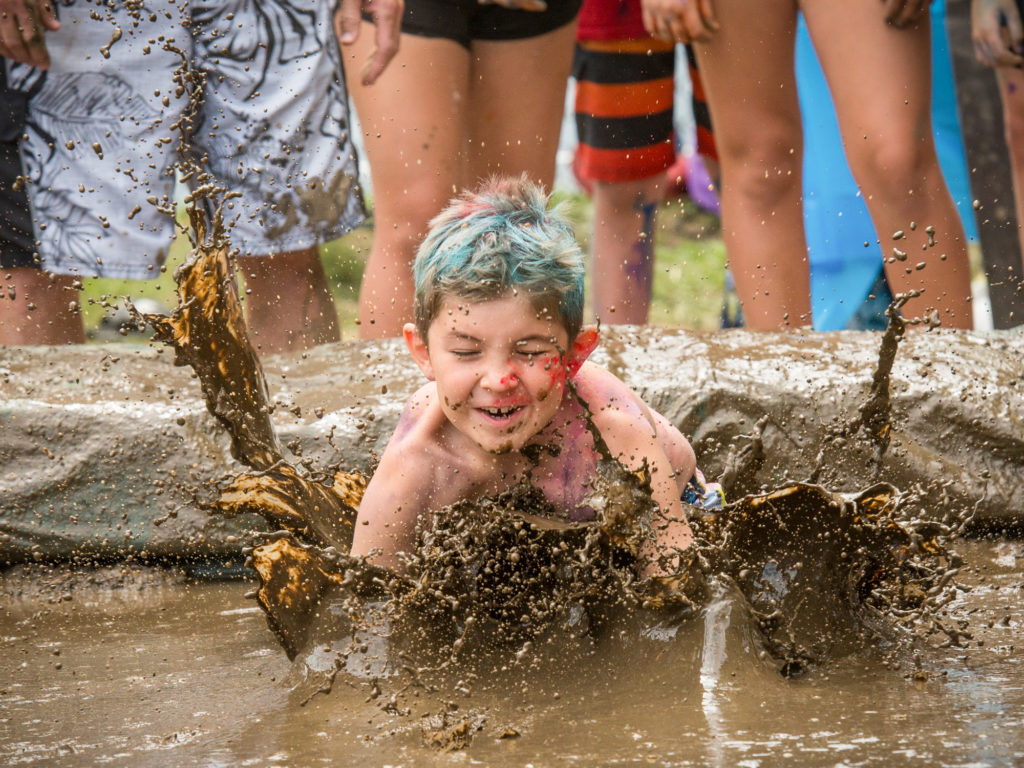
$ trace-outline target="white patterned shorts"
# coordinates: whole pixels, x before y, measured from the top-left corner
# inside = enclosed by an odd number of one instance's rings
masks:
[[[180,136],[177,125],[188,100],[174,79],[182,56],[164,47],[169,42],[206,76],[202,102],[186,151],[225,188],[242,193],[225,207],[231,243],[245,257],[299,250],[340,237],[362,222],[364,214],[342,70],[328,0],[176,0],[57,0],[61,29],[46,36],[52,65],[47,72],[6,61],[10,86],[31,94],[21,146],[21,161],[42,268],[56,273],[138,279],[155,276],[174,236],[174,220],[165,210],[173,194]]]

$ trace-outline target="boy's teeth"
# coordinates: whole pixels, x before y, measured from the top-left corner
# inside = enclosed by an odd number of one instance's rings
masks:
[[[517,410],[515,407],[508,407],[506,408],[487,408],[485,409],[489,414],[497,416],[501,416],[508,415]]]

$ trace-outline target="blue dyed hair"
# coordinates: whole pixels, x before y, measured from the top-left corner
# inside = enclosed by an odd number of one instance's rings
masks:
[[[571,343],[582,326],[585,268],[582,254],[563,204],[553,206],[541,187],[529,181],[525,174],[519,178],[495,177],[455,199],[431,221],[428,233],[418,250],[414,265],[416,326],[424,339],[445,297],[455,297],[476,301],[501,298],[515,292],[526,295],[535,306],[557,306],[559,318],[566,329]]]

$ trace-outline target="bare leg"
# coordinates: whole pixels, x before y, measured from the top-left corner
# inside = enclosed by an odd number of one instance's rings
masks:
[[[1012,179],[1015,197],[1017,222],[1022,249],[1022,275],[1024,275],[1024,230],[1020,230],[1024,225],[1024,74],[1020,70],[1008,68],[997,68],[996,72],[1001,93],[1006,140],[1010,155]]]
[[[264,354],[307,349],[315,345],[339,341],[340,337],[335,306],[322,264],[318,248],[314,248],[259,257],[244,257],[239,262],[246,290],[246,322],[254,344]]]
[[[831,89],[849,163],[863,193],[886,258],[886,274],[894,291],[923,290],[923,296],[905,305],[906,316],[922,315],[937,307],[944,327],[971,328],[970,276],[964,229],[939,167],[932,134],[930,96],[931,90],[929,21],[926,15],[914,28],[898,29],[885,23],[878,5],[837,0],[819,0],[804,3],[806,21]],[[898,230],[906,234],[901,240],[892,239]]]
[[[655,216],[661,198],[663,177],[659,175],[648,179],[626,182],[595,182],[593,193],[593,231],[591,247],[593,262],[592,282],[594,315],[605,324],[643,324],[647,322],[651,297],[654,261]]]
[[[79,306],[78,278],[67,275],[56,275],[31,267],[16,267],[0,271],[0,337],[0,345],[60,345],[85,343],[85,336]]]
[[[450,40],[401,35],[400,51],[374,86],[364,87],[353,77],[349,85],[363,132],[371,172],[374,208],[374,239],[361,286],[359,316],[361,338],[400,337],[404,323],[412,320],[414,291],[411,264],[429,222],[466,183],[464,169],[466,128],[463,114],[469,100],[468,85],[469,52]],[[364,61],[373,45],[374,29],[366,23],[357,42],[345,51],[358,62]]]
[[[720,161],[723,238],[748,328],[765,330],[808,325],[810,321],[810,285],[802,207],[802,128],[794,71],[794,47],[797,17],[794,0],[766,0],[758,5],[757,19],[752,18],[747,0],[716,0],[715,9],[721,28],[708,43],[694,45],[712,117]]]
[[[468,114],[470,143],[469,184],[496,173],[517,175],[524,172],[550,189],[554,180],[556,155],[564,109],[565,93],[573,56],[576,27],[574,22],[542,35],[530,39],[497,42],[481,41],[474,43],[470,90],[472,109]]]

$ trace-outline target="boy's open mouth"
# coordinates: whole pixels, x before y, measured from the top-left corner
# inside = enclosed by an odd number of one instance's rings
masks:
[[[477,409],[491,418],[498,419],[506,419],[514,415],[523,409],[523,406],[509,406],[505,407],[482,407]]]

